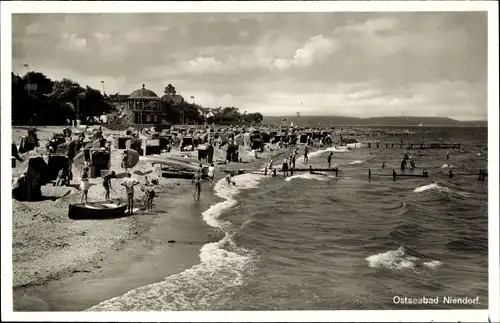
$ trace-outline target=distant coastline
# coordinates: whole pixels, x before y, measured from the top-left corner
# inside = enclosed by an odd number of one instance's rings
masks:
[[[289,125],[292,121],[294,125],[305,126],[313,126],[317,125],[324,126],[337,126],[364,127],[368,126],[379,127],[419,127],[420,123],[424,127],[488,127],[488,120],[466,121],[461,121],[445,117],[380,117],[364,118],[337,116],[315,116],[302,115],[300,116],[264,116],[263,121],[264,124],[277,124],[286,122]]]

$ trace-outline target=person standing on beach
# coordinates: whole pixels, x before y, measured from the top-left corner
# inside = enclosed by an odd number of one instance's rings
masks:
[[[331,164],[333,153],[334,152],[331,152],[327,159],[328,165],[329,170],[331,168]]]
[[[107,202],[110,198],[110,189],[113,189],[114,192],[114,190],[111,186],[111,179],[116,178],[116,174],[115,171],[111,171],[110,173],[104,176],[103,181],[103,187],[105,191],[105,199]]]
[[[282,165],[282,169],[284,177],[287,177],[288,175],[288,159],[287,161],[286,157]]]
[[[201,171],[198,170],[195,174],[192,180],[195,184],[194,198],[195,200],[199,200],[200,199],[201,191],[201,186],[202,176]]]
[[[309,150],[307,146],[304,148],[304,163],[307,163],[308,161],[308,150]]]
[[[273,168],[273,160],[271,159],[269,159],[267,166],[266,166],[264,175],[268,175],[268,172],[271,172],[272,174]]]
[[[146,176],[144,185],[141,186],[141,190],[145,193],[145,198],[144,202],[146,210],[148,211],[152,211],[154,196],[155,198],[155,193],[154,184],[147,179],[147,177]]]
[[[88,191],[90,186],[89,181],[89,176],[88,172],[89,168],[88,167],[84,167],[81,175],[81,179],[80,188],[82,192],[81,198],[81,202],[82,204],[84,200],[86,205],[88,202]]]
[[[121,185],[126,187],[127,199],[127,207],[129,215],[133,215],[133,207],[134,191],[134,187],[139,184],[141,183],[135,179],[132,178],[130,173],[127,173],[127,177],[121,184]]]

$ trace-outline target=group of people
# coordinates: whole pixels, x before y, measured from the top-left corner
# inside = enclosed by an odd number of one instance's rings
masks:
[[[136,179],[132,178],[132,174],[127,173],[125,178],[120,184],[126,188],[127,211],[129,214],[133,214],[134,205],[135,187],[140,184],[141,188],[145,195],[144,208],[149,211],[152,211],[153,207],[153,201],[156,195],[155,190],[155,186],[159,182],[156,180],[149,181],[147,175],[143,184]],[[82,171],[81,176],[80,188],[81,192],[81,203],[88,204],[88,193],[90,188],[89,175],[89,167],[85,166]],[[104,200],[109,201],[110,199],[110,191],[117,193],[111,185],[113,179],[117,178],[115,171],[112,171],[103,177],[103,181],[102,183],[105,193]]]

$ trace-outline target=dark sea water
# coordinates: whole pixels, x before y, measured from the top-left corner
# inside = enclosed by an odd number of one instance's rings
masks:
[[[413,137],[403,137],[404,141],[419,142],[423,135],[426,141],[460,142],[466,151],[452,150],[450,160],[446,161],[444,149],[423,150],[424,156],[418,157],[416,149],[407,151],[416,161],[416,174],[426,167],[430,178],[398,178],[394,183],[391,177],[377,177],[381,173],[389,175],[394,167],[397,173],[404,148],[361,148],[349,151],[332,149],[310,153],[309,165],[325,168],[327,155],[333,150],[333,163],[340,168],[339,177],[301,173],[288,178],[245,174],[235,177],[236,186],[230,186],[220,180],[213,189],[222,200],[199,215],[209,224],[226,233],[221,241],[204,245],[200,251],[200,264],[157,283],[133,290],[122,296],[103,302],[89,310],[301,310],[398,309],[482,309],[488,307],[488,181],[478,181],[476,176],[459,176],[464,173],[476,173],[481,168],[487,168],[487,128],[429,128],[421,127],[410,130],[417,132]],[[394,304],[393,296],[408,297],[465,296],[480,299],[480,305],[410,305]],[[447,169],[450,164],[456,177],[447,178]],[[375,138],[395,142],[401,138]],[[388,169],[381,171],[382,161],[386,161]],[[368,181],[368,168],[372,169],[372,180]],[[482,156],[475,155],[481,150]]]

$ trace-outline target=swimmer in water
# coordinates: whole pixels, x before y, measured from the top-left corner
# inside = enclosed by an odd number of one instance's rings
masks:
[[[304,150],[304,163],[307,163],[308,161],[308,147],[306,146]]]
[[[331,152],[327,159],[328,165],[329,170],[331,168],[331,164],[333,153],[334,152]]]
[[[446,154],[446,160],[449,160],[450,156],[450,151],[447,151]]]
[[[386,165],[386,161],[383,161],[381,168],[384,169],[385,169]]]
[[[482,151],[481,150],[475,155],[478,157],[480,157],[482,155]]]
[[[412,170],[415,168],[415,164],[414,160],[410,157],[409,156],[410,162],[410,166]]]

